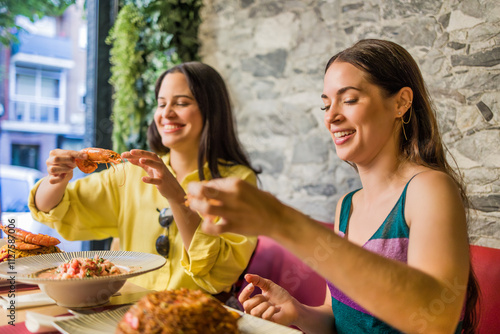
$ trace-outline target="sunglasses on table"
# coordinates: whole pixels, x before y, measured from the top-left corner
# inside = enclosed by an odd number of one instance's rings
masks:
[[[169,252],[170,248],[169,235],[169,228],[173,221],[174,220],[172,212],[170,208],[163,208],[162,210],[156,209],[159,213],[159,223],[162,227],[167,229],[167,235],[161,235],[157,238],[156,243],[156,249],[158,253],[163,256],[168,257]]]

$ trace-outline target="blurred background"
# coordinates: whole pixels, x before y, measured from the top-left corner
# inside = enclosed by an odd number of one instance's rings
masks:
[[[434,102],[444,141],[466,181],[473,206],[470,228],[471,243],[500,249],[500,126],[499,122],[500,30],[500,8],[496,0],[367,0],[108,0],[29,0],[23,1],[5,0],[0,11],[0,146],[1,206],[3,215],[14,213],[32,227],[54,234],[31,220],[26,205],[27,192],[35,181],[46,173],[45,161],[53,148],[79,149],[91,146],[113,149],[119,153],[132,148],[147,148],[145,133],[154,109],[153,87],[158,73],[181,61],[200,60],[212,66],[222,74],[228,85],[235,110],[238,133],[254,164],[262,168],[261,186],[284,202],[323,222],[333,222],[336,203],[343,194],[360,186],[355,170],[336,157],[333,144],[323,124],[323,114],[320,110],[324,66],[332,55],[363,38],[389,39],[404,46],[418,61]],[[67,247],[100,248],[109,246],[107,240],[72,244]],[[75,178],[84,176],[76,171]]]

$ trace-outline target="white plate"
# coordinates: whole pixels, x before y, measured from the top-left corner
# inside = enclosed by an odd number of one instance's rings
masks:
[[[108,281],[121,280],[136,276],[158,269],[166,263],[166,259],[160,255],[138,252],[116,251],[84,251],[80,252],[56,253],[38,255],[16,259],[13,267],[9,267],[8,262],[0,263],[0,277],[8,278],[14,274],[16,281],[32,284],[60,284],[65,285],[69,282]],[[56,267],[74,258],[94,258],[95,254],[110,261],[116,265],[132,269],[130,272],[117,275],[66,279],[57,279],[33,277],[34,274],[42,270]]]
[[[116,310],[71,318],[58,321],[54,321],[54,326],[63,333],[70,334],[107,334],[114,333],[118,324],[131,305],[127,305]],[[302,333],[300,331],[271,322],[246,314],[244,314],[237,310],[231,309],[243,315],[238,321],[238,326],[242,334],[265,334],[269,333],[278,334],[291,334]]]
[[[15,282],[38,284],[40,289],[61,306],[73,309],[87,308],[106,304],[111,296],[115,294],[125,283],[128,278],[140,275],[158,269],[166,263],[166,259],[161,256],[147,253],[118,251],[83,251],[76,252],[45,254],[22,258],[0,264],[0,277],[8,278],[13,276]],[[117,275],[64,279],[42,278],[33,275],[43,270],[54,268],[75,258],[93,258],[97,256],[108,260],[126,272]]]

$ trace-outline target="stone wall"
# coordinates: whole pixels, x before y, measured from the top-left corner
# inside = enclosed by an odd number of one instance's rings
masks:
[[[500,87],[500,7],[497,0],[410,0],[351,0],[204,0],[203,19],[199,34],[202,44],[201,53],[203,61],[217,68],[227,81],[235,107],[240,137],[255,164],[262,166],[261,186],[288,204],[322,221],[333,221],[336,202],[342,194],[360,186],[356,173],[336,156],[333,144],[323,122],[321,94],[324,67],[330,56],[363,38],[379,38],[391,40],[407,48],[418,61],[434,101],[445,142],[467,180],[469,194],[477,209],[472,216],[471,231],[472,243],[500,248]]]

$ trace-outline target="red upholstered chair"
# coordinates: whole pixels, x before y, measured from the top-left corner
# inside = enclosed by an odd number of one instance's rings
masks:
[[[300,302],[307,305],[314,306],[322,305],[325,299],[326,291],[326,281],[309,267],[272,239],[259,235],[257,248],[246,272],[252,274],[256,274],[260,276],[271,280],[285,289]],[[260,293],[260,289],[256,289],[255,293]],[[242,288],[248,284],[244,282]]]
[[[481,291],[480,300],[478,307],[479,318],[478,334],[500,333],[500,327],[500,249],[472,245],[470,248],[471,252],[471,261]]]
[[[285,289],[301,303],[311,306],[318,306],[323,304],[326,296],[326,281],[308,266],[272,239],[259,235],[257,247],[246,272],[252,274],[256,274],[260,276],[271,280]],[[333,224],[327,223],[322,224],[333,230]],[[244,281],[242,288],[248,284]],[[256,289],[256,293],[260,293],[260,289]]]

